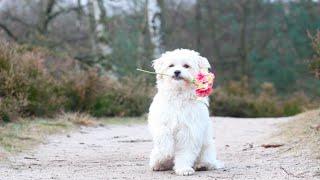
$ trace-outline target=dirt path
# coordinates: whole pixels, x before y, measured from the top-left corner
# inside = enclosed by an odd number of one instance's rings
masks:
[[[313,160],[304,152],[299,154],[285,153],[290,149],[290,145],[285,145],[279,148],[264,149],[261,144],[267,143],[271,134],[276,132],[277,128],[276,123],[283,122],[290,118],[254,119],[214,118],[214,124],[218,155],[225,165],[225,169],[203,172],[198,172],[194,175],[189,177],[183,177],[174,175],[172,171],[160,172],[153,172],[148,169],[148,158],[152,144],[146,125],[122,126],[113,126],[93,128],[84,128],[77,132],[66,135],[53,136],[49,138],[48,142],[29,152],[10,158],[8,162],[0,162],[0,180],[39,179],[90,179],[95,180],[104,179],[180,179],[182,180],[191,179],[272,179],[276,180],[283,179],[317,179],[316,172],[319,171],[319,161]]]

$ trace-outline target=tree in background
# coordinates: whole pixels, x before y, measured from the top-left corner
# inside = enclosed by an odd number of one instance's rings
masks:
[[[310,68],[315,75],[317,79],[320,79],[320,31],[318,31],[313,37],[310,33],[309,36],[312,41],[312,46],[315,54],[314,55],[312,59],[311,58]]]
[[[253,88],[257,87],[264,82],[272,82],[280,93],[285,93],[292,92],[303,89],[307,91],[315,93],[319,91],[319,83],[315,82],[306,70],[307,65],[303,60],[310,57],[312,53],[310,44],[308,42],[307,30],[314,32],[320,25],[320,17],[315,15],[319,13],[317,2],[311,1],[301,1],[287,2],[255,0],[244,1],[225,1],[221,0],[211,1],[198,0],[196,4],[192,6],[182,3],[171,3],[168,9],[169,17],[175,17],[167,20],[168,33],[166,35],[171,41],[167,41],[167,49],[173,49],[177,47],[181,47],[195,49],[199,51],[211,61],[217,72],[217,84],[222,85],[231,80],[240,80],[243,76],[247,76]],[[189,17],[198,17],[199,23]]]
[[[164,0],[146,0],[147,12],[149,31],[151,36],[150,37],[154,47],[154,51],[153,55],[155,59],[158,57],[164,52],[165,48],[164,40],[165,32],[165,4]]]
[[[140,115],[146,111],[150,98],[147,94],[153,90],[149,85],[152,81],[144,76],[138,78],[136,67],[151,68],[151,60],[166,50],[181,48],[194,49],[209,59],[217,76],[215,93],[211,100],[213,111],[219,115],[248,116],[246,117],[291,115],[301,112],[310,105],[309,96],[316,100],[320,95],[320,81],[316,80],[308,70],[308,64],[304,59],[313,59],[312,45],[316,53],[310,66],[319,79],[319,34],[314,36],[320,25],[319,7],[320,3],[312,0],[290,1],[243,0],[232,1],[220,0],[116,0],[79,0],[75,1],[65,0],[1,0],[0,5],[0,36],[7,41],[15,41],[18,45],[12,50],[18,55],[6,57],[12,51],[3,42],[0,60],[14,64],[15,73],[5,73],[12,71],[11,66],[0,64],[2,80],[11,82],[8,93],[3,91],[6,88],[0,87],[0,106],[8,111],[1,114],[8,114],[17,105],[24,109],[24,101],[15,92],[23,92],[32,105],[25,111],[26,115],[46,115],[57,112],[61,106],[68,110],[77,110],[89,112],[97,116],[114,115]],[[51,83],[46,76],[34,75],[33,70],[28,68],[30,63],[20,64],[25,59],[34,63],[34,68],[45,75],[49,75],[57,84]],[[53,107],[42,105],[52,98],[53,101],[60,100],[69,102],[51,103]],[[3,98],[13,93],[14,97],[4,103]],[[19,81],[12,81],[11,74],[16,74]],[[307,32],[313,35],[313,44],[311,44]],[[64,75],[70,75],[65,83]],[[21,91],[19,86],[20,82],[24,83]],[[106,85],[105,89],[99,85]]]
[[[38,46],[43,46],[60,54],[67,54],[87,65],[100,67],[102,73],[111,72],[119,77],[134,73],[137,66],[146,68],[150,66],[150,61],[166,50],[171,50],[177,48],[187,48],[196,50],[209,59],[214,66],[217,75],[217,86],[223,86],[231,80],[239,81],[246,75],[252,89],[259,91],[260,83],[269,82],[274,84],[278,92],[285,94],[289,94],[298,90],[302,90],[309,94],[317,94],[320,90],[320,83],[316,82],[307,70],[308,64],[303,61],[312,57],[312,51],[306,31],[313,33],[320,27],[319,2],[309,0],[297,1],[281,1],[247,0],[232,1],[218,0],[197,0],[192,2],[185,0],[178,1],[170,0],[121,0],[117,1],[107,0],[76,1],[58,0],[28,1],[4,0],[0,12],[0,33],[6,37],[19,43]]]
[[[14,0],[12,1],[2,1],[0,15],[2,27],[4,27],[10,31],[10,33],[5,33],[12,39],[19,43],[37,46],[43,46],[55,51],[64,53],[67,52],[72,56],[82,60],[91,54],[91,44],[87,42],[90,35],[88,30],[89,24],[88,18],[83,18],[83,14],[86,12],[87,4],[77,3],[73,4],[66,1],[59,0],[29,1],[26,0],[22,1]]]

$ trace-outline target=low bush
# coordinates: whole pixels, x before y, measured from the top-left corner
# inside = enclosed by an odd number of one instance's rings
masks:
[[[145,77],[129,77],[116,79],[113,74],[103,73],[99,73],[98,69],[86,66],[70,58],[53,54],[47,50],[41,48],[12,45],[5,42],[0,42],[0,122],[9,122],[21,117],[45,116],[49,117],[61,112],[85,112],[98,117],[107,116],[139,116],[146,113],[154,93],[154,88]],[[211,110],[214,115],[223,116],[248,117],[287,116],[299,113],[305,109],[310,102],[308,98],[302,93],[293,94],[286,99],[278,96],[276,91],[271,83],[263,83],[257,92],[252,90],[249,85],[247,78],[244,78],[240,81],[231,81],[222,87],[216,88],[214,93],[211,97]]]
[[[58,56],[53,54],[45,49],[34,47],[19,46],[0,41],[0,121],[9,122],[21,117],[32,116],[52,116],[57,113],[62,111],[71,112],[88,112],[96,116],[139,116],[146,112],[150,102],[150,94],[153,88],[148,84],[145,78],[125,78],[116,80],[107,74],[100,75],[98,69],[83,65],[68,57]]]
[[[17,47],[14,46],[7,43],[1,42],[0,45],[0,96],[0,113],[1,117],[4,121],[8,121],[16,117],[20,116],[43,115],[49,115],[57,111],[61,107],[59,106],[63,100],[58,94],[59,86],[55,80],[48,74],[44,70],[41,66],[35,59],[38,59],[37,55],[20,54]]]
[[[274,87],[271,83],[262,83],[259,89],[259,93],[255,93],[252,89],[249,88],[247,78],[244,78],[240,81],[230,81],[226,86],[217,88],[214,93],[210,98],[211,102],[211,111],[214,115],[221,116],[248,117],[267,117],[288,116],[295,115],[312,106],[312,104],[308,98],[302,93],[296,93],[291,96],[287,97],[282,97],[278,96]]]
[[[138,78],[134,79],[130,78],[126,78],[121,80],[121,86],[115,86],[107,91],[100,97],[97,100],[94,104],[91,110],[91,113],[96,116],[139,116],[147,112],[148,107],[151,101],[151,97],[153,90],[152,86],[143,78]]]

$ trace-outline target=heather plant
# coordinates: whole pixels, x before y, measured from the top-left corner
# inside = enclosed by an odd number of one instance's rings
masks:
[[[145,78],[124,78],[116,80],[116,78],[109,78],[108,74],[99,74],[98,69],[86,66],[66,56],[55,55],[43,48],[22,46],[1,42],[0,47],[0,121],[8,122],[22,117],[31,116],[52,116],[62,111],[71,112],[88,112],[96,116],[139,116],[146,112],[149,105],[152,89]]]
[[[97,68],[87,66],[67,56],[61,55],[57,55],[45,49],[37,47],[20,46],[0,41],[0,121],[5,122],[13,121],[21,117],[27,117],[42,116],[49,117],[62,112],[80,112],[89,113],[94,116],[100,117],[109,116],[140,116],[147,112],[149,106],[155,90],[153,85],[148,77],[138,76],[134,76],[118,77],[113,74],[104,73],[100,73]],[[245,77],[238,81],[230,81],[219,87],[214,90],[214,94],[210,97],[211,101],[211,110],[214,115],[225,116],[248,117],[285,116],[296,114],[303,111],[310,104],[310,100],[303,94],[299,93],[285,98],[279,96],[272,83],[262,83],[258,89],[254,89],[250,86],[249,79]]]
[[[0,46],[0,82],[1,80],[0,89],[0,93],[1,119],[9,121],[19,116],[33,116],[50,115],[55,112],[60,108],[59,103],[60,105],[64,98],[59,97],[58,93],[59,89],[59,84],[48,74],[44,70],[36,59],[40,58],[35,54],[21,54],[16,46],[1,41]]]
[[[141,77],[135,78],[128,78],[128,77],[121,80],[122,84],[115,84],[105,92],[102,96],[98,98],[91,110],[91,113],[96,116],[139,116],[147,112],[148,107],[151,101],[151,98],[154,90],[152,86],[148,82],[145,78]]]
[[[213,94],[210,99],[211,105],[211,111],[214,115],[223,116],[246,117],[266,117],[289,116],[294,115],[304,111],[306,108],[315,107],[311,104],[313,104],[307,96],[302,93],[295,93],[291,96],[284,97],[280,97],[277,93],[275,88],[273,84],[266,82],[260,85],[259,92],[257,93],[252,89],[248,85],[248,80],[246,77],[239,81],[230,81],[227,85],[222,87],[218,87]]]

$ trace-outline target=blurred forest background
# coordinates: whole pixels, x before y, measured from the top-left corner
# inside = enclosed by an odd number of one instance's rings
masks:
[[[19,117],[52,116],[62,111],[85,112],[95,116],[139,116],[146,113],[154,92],[154,77],[136,72],[137,67],[152,70],[151,61],[165,51],[177,48],[187,48],[196,50],[209,59],[217,76],[215,93],[211,97],[211,110],[214,115],[244,117],[287,116],[296,114],[319,105],[320,89],[320,70],[320,2],[311,0],[274,1],[268,0],[0,0],[0,121],[13,121]]]

